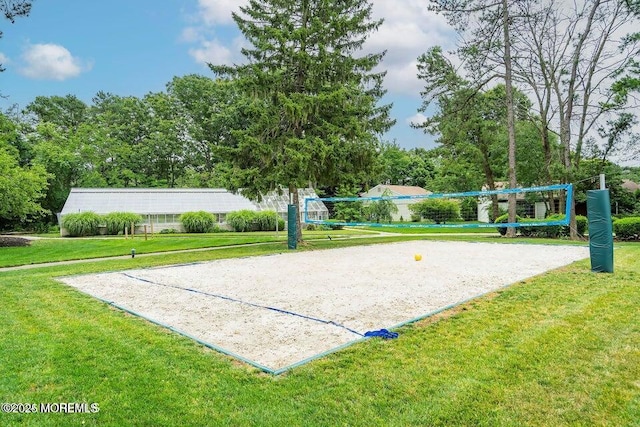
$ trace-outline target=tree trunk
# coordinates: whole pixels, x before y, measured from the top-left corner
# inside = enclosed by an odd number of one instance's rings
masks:
[[[514,106],[512,80],[511,47],[509,30],[510,20],[508,9],[508,0],[502,0],[503,14],[504,46],[505,82],[507,116],[508,138],[508,168],[509,188],[517,188],[516,165],[516,144],[515,129]],[[511,193],[508,197],[508,220],[511,224],[516,222],[516,193]],[[508,227],[506,237],[515,237],[517,230],[513,227]]]
[[[302,226],[300,209],[299,200],[299,195],[297,186],[290,184],[289,187],[290,203],[296,206],[296,238],[297,242],[303,242],[302,235]]]

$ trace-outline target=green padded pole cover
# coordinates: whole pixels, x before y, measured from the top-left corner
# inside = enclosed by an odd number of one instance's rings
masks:
[[[297,206],[289,203],[288,208],[288,249],[297,249]]]
[[[609,190],[589,190],[587,193],[587,205],[589,228],[589,237],[591,268],[593,272],[613,272],[613,232],[610,201]]]

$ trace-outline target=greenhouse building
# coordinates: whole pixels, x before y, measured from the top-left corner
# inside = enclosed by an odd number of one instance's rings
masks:
[[[73,188],[70,193],[58,217],[60,225],[64,216],[71,213],[93,212],[101,215],[114,212],[126,212],[140,214],[144,221],[142,226],[146,225],[155,232],[170,229],[181,230],[180,215],[187,212],[205,211],[213,214],[223,228],[226,224],[226,215],[231,212],[242,210],[261,211],[275,210],[282,219],[287,219],[288,194],[269,193],[263,197],[261,202],[255,202],[239,194],[235,194],[225,189],[126,188]],[[322,202],[311,202],[309,206],[309,219],[328,219],[328,210]],[[318,198],[313,188],[299,189],[301,220],[304,220],[304,198]],[[66,231],[61,226],[61,235],[67,235]]]

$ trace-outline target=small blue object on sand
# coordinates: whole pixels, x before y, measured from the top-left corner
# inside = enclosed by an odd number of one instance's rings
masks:
[[[373,331],[369,331],[364,334],[365,337],[380,337],[384,339],[394,339],[398,337],[400,335],[396,332],[392,332],[385,329],[379,329],[381,330]]]

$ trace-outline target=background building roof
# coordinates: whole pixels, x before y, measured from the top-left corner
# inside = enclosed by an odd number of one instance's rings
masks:
[[[626,190],[634,192],[635,191],[640,190],[640,184],[639,184],[628,179],[623,179],[622,182],[622,188],[626,189]]]
[[[383,184],[379,184],[369,190],[365,193],[360,194],[363,197],[376,197],[381,196],[388,189],[392,196],[404,196],[423,195],[427,195],[432,193],[421,187],[415,186],[391,185]]]
[[[72,188],[60,215],[90,211],[100,214],[115,212],[131,212],[141,214],[181,214],[186,212],[203,211],[214,213],[227,213],[240,210],[274,210],[279,213],[287,212],[288,194],[279,195],[274,192],[266,194],[260,203],[252,201],[240,194],[234,194],[225,189],[196,189],[120,188],[97,188],[93,189],[79,188]],[[301,212],[304,208],[304,199],[318,197],[313,189],[299,189]],[[327,211],[326,206],[321,202],[311,202],[308,207],[310,211]]]
[[[248,199],[239,194],[234,194],[224,189],[142,189],[138,188],[114,189],[109,188],[89,189],[73,188],[62,210],[61,215],[80,212],[90,211],[100,214],[115,212],[133,212],[141,214],[178,214],[202,210],[214,213],[225,213],[245,209],[255,211],[259,208]]]

